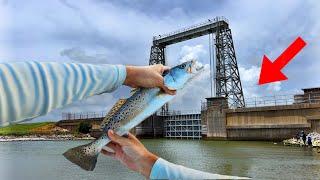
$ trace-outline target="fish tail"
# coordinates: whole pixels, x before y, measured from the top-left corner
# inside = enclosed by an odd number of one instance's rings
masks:
[[[95,167],[97,162],[97,158],[99,154],[99,150],[97,150],[96,145],[94,142],[91,143],[72,148],[68,150],[63,154],[66,159],[79,166],[83,169],[89,171],[93,171]]]

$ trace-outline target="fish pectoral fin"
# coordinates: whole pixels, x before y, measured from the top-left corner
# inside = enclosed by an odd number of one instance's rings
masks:
[[[119,99],[110,110],[102,122],[100,127],[103,129],[104,127],[110,120],[113,116],[122,106],[127,100],[128,99]]]

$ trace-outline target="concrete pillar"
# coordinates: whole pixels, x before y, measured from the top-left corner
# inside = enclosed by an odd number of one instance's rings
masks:
[[[227,98],[223,97],[209,97],[211,98],[206,98],[207,102],[206,105],[206,109],[205,109],[201,112],[201,116],[202,124],[206,129],[205,133],[202,133],[203,137],[203,138],[212,139],[225,139],[227,138],[226,125],[226,116],[225,109],[228,109],[228,103]]]
[[[228,109],[228,102],[226,97],[208,97],[210,98],[206,98],[207,102],[207,107],[212,107],[220,109]]]

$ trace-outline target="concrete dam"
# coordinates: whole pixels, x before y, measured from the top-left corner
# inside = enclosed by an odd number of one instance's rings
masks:
[[[166,114],[162,113],[158,113],[151,116],[131,131],[139,137],[148,138],[155,138],[164,137],[168,138],[189,139],[234,140],[257,140],[280,141],[295,136],[297,132],[303,130],[306,132],[320,132],[320,88],[312,88],[308,89],[304,89],[305,93],[301,99],[296,96],[292,102],[288,99],[286,104],[280,102],[272,101],[279,104],[273,104],[273,105],[238,108],[229,108],[226,97],[217,97],[207,98],[207,102],[202,105],[201,113],[190,112],[168,111]],[[64,115],[62,120],[57,123],[57,125],[72,131],[76,129],[81,122],[89,122],[92,126],[91,134],[96,137],[101,134],[100,125],[104,117],[105,113],[88,114],[84,113],[70,113]]]

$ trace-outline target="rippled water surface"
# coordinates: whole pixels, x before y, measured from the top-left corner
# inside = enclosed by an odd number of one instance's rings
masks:
[[[316,150],[311,148],[287,147],[269,142],[247,142],[225,141],[180,140],[152,139],[142,140],[149,150],[172,162],[180,164],[196,169],[221,174],[252,177],[256,179],[320,179],[320,154]],[[41,142],[4,142],[0,143],[0,179],[13,179],[17,180],[24,179],[49,179],[70,180],[87,179],[94,180],[117,179],[143,179],[143,177],[136,173],[128,170],[115,160],[102,156],[99,157],[96,169],[92,172],[87,172],[70,163],[61,154],[69,148],[89,142],[87,141],[43,141]]]

